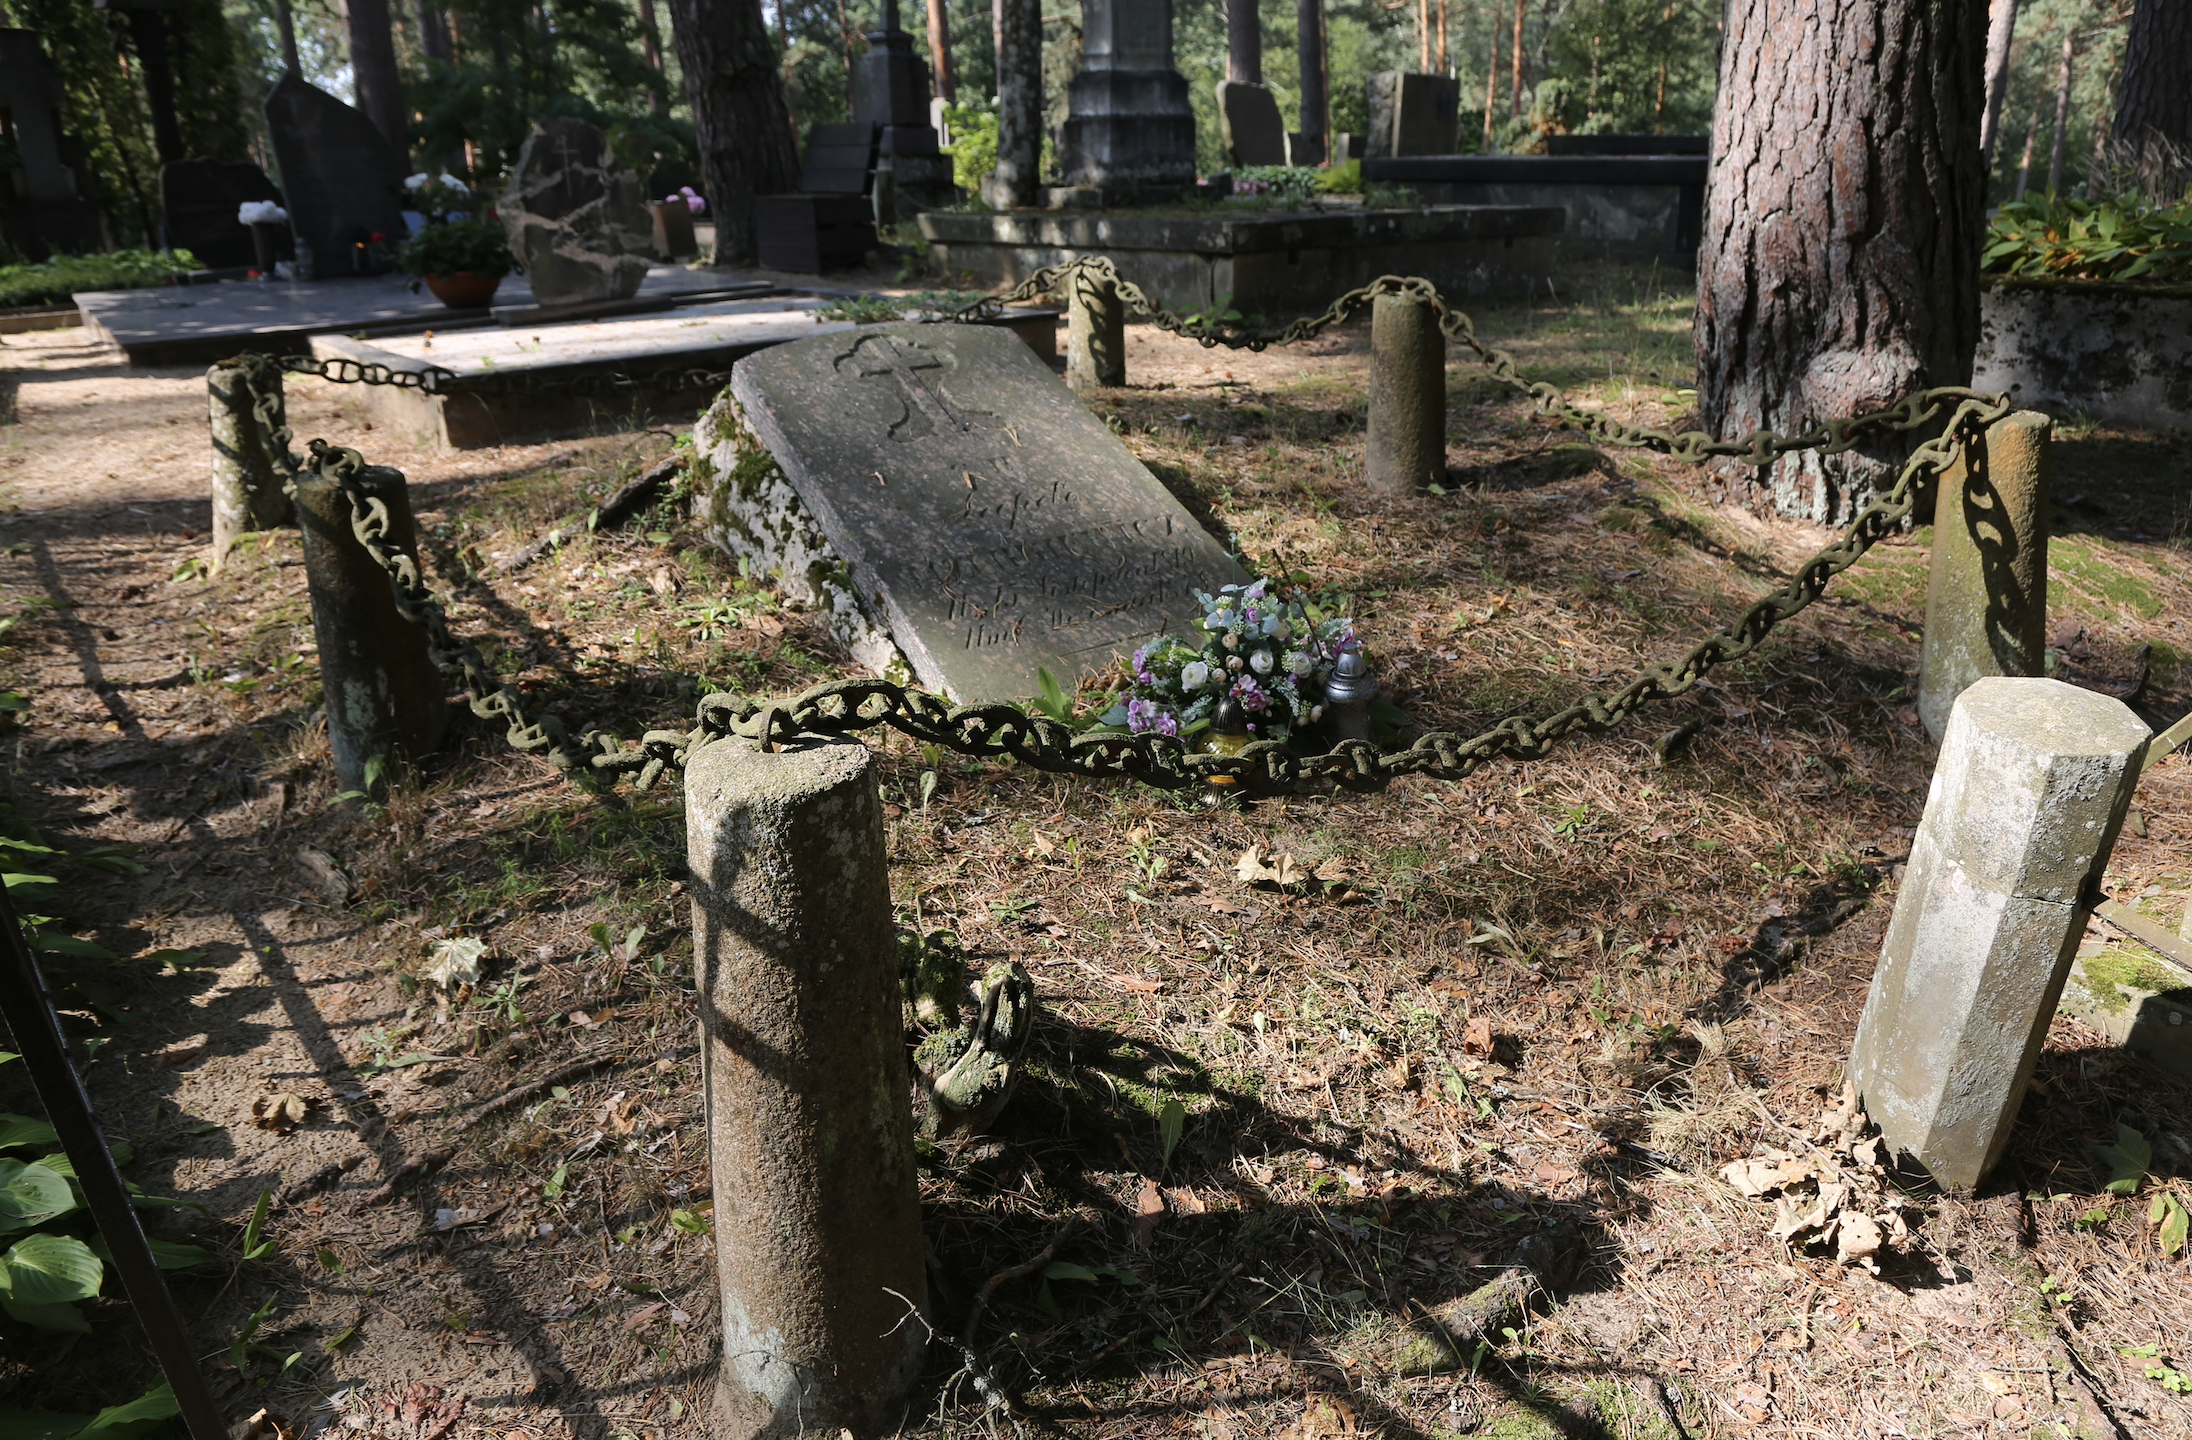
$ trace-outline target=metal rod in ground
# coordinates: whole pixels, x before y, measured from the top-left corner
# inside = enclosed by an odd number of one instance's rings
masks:
[[[1366,455],[1366,484],[1375,494],[1404,495],[1445,479],[1446,423],[1445,343],[1434,308],[1410,297],[1380,295],[1373,300],[1370,393]]]
[[[1937,742],[1943,737],[1957,695],[1984,676],[2037,676],[2043,673],[2046,629],[2051,418],[2038,412],[2017,411],[1967,441],[1955,465],[1941,477],[1936,505],[1917,709],[1922,722]]]
[[[294,482],[308,586],[311,596],[325,706],[337,778],[342,790],[378,793],[397,759],[418,761],[438,748],[449,721],[448,686],[429,655],[425,630],[402,617],[389,577],[355,537],[350,503],[336,483],[308,468]],[[382,499],[390,513],[389,544],[416,559],[415,528],[401,471],[370,465],[358,473],[355,483],[366,496]]]
[[[703,1038],[703,1066],[724,1334],[715,1435],[720,1440],[783,1436],[896,1434],[908,1391],[920,1372],[928,1333],[905,1305],[926,1309],[925,1265],[883,823],[872,758],[863,744],[809,738],[775,754],[748,740],[722,740],[698,750],[687,763],[688,850]]]
[[[126,1296],[169,1383],[193,1440],[228,1440],[228,1426],[196,1362],[196,1350],[169,1291],[80,1078],[68,1056],[66,1042],[39,969],[5,890],[0,888],[0,1012],[105,1242]]]
[[[274,365],[248,360],[219,362],[207,371],[207,380],[212,461],[212,566],[219,568],[239,535],[295,523],[294,505],[285,489],[285,470],[272,452],[253,405],[258,393],[245,380],[255,362],[264,366],[258,384],[275,399],[275,424],[283,424],[281,372]]]
[[[1126,306],[1113,282],[1077,268],[1067,278],[1068,342],[1066,379],[1069,386],[1080,393],[1099,388],[1116,388],[1126,385],[1125,334]]]
[[[1959,1191],[1974,1188],[2001,1156],[2085,929],[2087,900],[2104,873],[2136,785],[2149,728],[2119,700],[2048,679],[1988,677],[1971,684],[1954,702],[1924,811],[1853,1046],[1848,1075],[1894,1153],[1913,1155],[1941,1186]]]

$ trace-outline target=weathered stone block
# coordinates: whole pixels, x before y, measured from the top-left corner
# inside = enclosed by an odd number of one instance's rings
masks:
[[[2192,1079],[2192,971],[2142,946],[2126,942],[2082,947],[2063,992],[2062,1007],[2130,1051],[2173,1073]]]
[[[2051,680],[1992,677],[1978,681],[1958,697],[1852,1053],[1849,1075],[1894,1151],[1914,1156],[1944,1187],[1975,1187],[2001,1154],[2084,926],[2082,897],[2104,868],[2129,801],[2149,731],[2122,702]]]
[[[636,294],[647,273],[653,251],[653,226],[640,176],[613,156],[601,131],[577,119],[555,119],[537,125],[522,146],[500,203],[509,242],[541,307],[623,300]]]

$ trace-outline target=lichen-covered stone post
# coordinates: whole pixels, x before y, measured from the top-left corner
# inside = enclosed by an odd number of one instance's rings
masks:
[[[349,503],[334,484],[309,469],[297,475],[295,488],[307,582],[312,603],[326,713],[337,778],[343,790],[379,793],[396,759],[418,760],[438,749],[449,720],[448,686],[429,655],[425,630],[401,616],[389,578],[354,536]],[[402,472],[373,465],[359,473],[359,488],[387,504],[392,522],[390,538],[397,549],[416,557],[416,534]]]
[[[1373,300],[1370,395],[1366,455],[1366,483],[1373,493],[1404,496],[1445,478],[1446,425],[1445,346],[1436,311],[1429,305],[1404,296],[1380,296]]]
[[[734,738],[699,749],[686,766],[688,845],[724,1347],[718,1393],[717,1440],[850,1433],[859,1439],[897,1433],[910,1387],[921,1371],[928,1330],[907,1306],[926,1307],[924,1246],[915,1176],[911,1105],[880,799],[872,756],[859,742],[796,741],[778,754]]]
[[[2149,729],[2118,700],[2047,679],[1991,677],[1977,680],[1957,698],[1853,1048],[1849,1076],[1893,1151],[1915,1157],[1943,1187],[1976,1187],[2003,1151],[2084,927],[2087,894],[2105,868],[2139,774]]]
[[[1066,381],[1077,393],[1126,385],[1125,336],[1126,307],[1115,284],[1076,269],[1068,278],[1068,343]]]
[[[207,373],[212,461],[212,566],[219,568],[237,536],[296,522],[294,507],[284,488],[284,478],[265,439],[253,407],[253,392],[245,385],[246,363],[226,360],[211,367]],[[278,370],[268,379],[276,404],[276,422],[282,423],[280,379]]]
[[[1973,682],[1985,676],[2036,676],[2044,673],[2051,417],[2020,410],[2002,419],[1969,444],[1941,481],[1937,502],[1917,707],[1920,718],[1937,743],[1943,737],[1955,699]]]

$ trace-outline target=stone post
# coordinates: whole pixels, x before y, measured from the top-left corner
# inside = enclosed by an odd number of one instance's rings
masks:
[[[212,565],[218,569],[238,535],[296,522],[294,506],[285,490],[283,476],[252,407],[253,393],[244,383],[248,369],[244,363],[229,361],[216,364],[207,371],[212,460]],[[268,382],[274,387],[277,423],[285,423],[278,370]]]
[[[687,764],[688,849],[702,1026],[703,1065],[724,1335],[715,1440],[851,1434],[861,1440],[896,1432],[909,1389],[921,1370],[928,1333],[907,1305],[926,1307],[925,1264],[882,814],[872,756],[859,742],[797,742],[780,754],[736,738],[704,747]]]
[[[2150,731],[2122,702],[2050,679],[1990,677],[1977,680],[1956,699],[1852,1052],[1849,1076],[1894,1153],[1913,1155],[1944,1188],[1975,1188],[2003,1151],[2085,925],[2085,898],[2103,873],[2139,774]]]
[[[1937,500],[1917,707],[1921,720],[1936,741],[1942,740],[1956,696],[1977,679],[1990,675],[2035,676],[2044,673],[2051,418],[2038,412],[2020,411],[2007,416],[1974,441],[1942,479]]]
[[[1068,279],[1068,347],[1066,381],[1077,393],[1126,385],[1126,364],[1124,355],[1126,306],[1114,283],[1094,277],[1084,270],[1075,270]]]
[[[449,720],[448,686],[429,655],[425,630],[404,618],[397,608],[390,579],[353,535],[350,505],[333,483],[309,468],[298,475],[295,486],[308,588],[312,603],[326,713],[337,778],[342,790],[380,793],[394,760],[419,760],[438,749]],[[373,465],[359,474],[360,489],[389,506],[394,547],[416,558],[416,535],[402,472]],[[376,757],[381,762],[369,785],[367,769]]]
[[[1383,495],[1409,495],[1424,485],[1445,480],[1446,433],[1445,346],[1436,311],[1429,305],[1403,296],[1378,296],[1373,301],[1370,396],[1366,453],[1366,477],[1369,490]]]

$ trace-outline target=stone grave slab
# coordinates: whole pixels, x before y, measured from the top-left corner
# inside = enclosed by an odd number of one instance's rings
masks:
[[[735,364],[731,391],[850,576],[864,609],[889,632],[922,683],[965,702],[1032,695],[1040,666],[1066,681],[1157,634],[1177,630],[1200,613],[1192,592],[1247,581],[1243,570],[1028,347],[1002,328],[903,323],[860,328],[780,345]]]
[[[166,163],[160,172],[164,216],[171,242],[194,253],[202,267],[213,269],[248,267],[258,263],[251,229],[239,222],[238,213],[243,203],[255,201],[282,203],[282,194],[255,163],[194,159]]]
[[[1236,166],[1288,165],[1287,139],[1282,118],[1271,90],[1266,86],[1220,81],[1216,89],[1227,152]]]
[[[403,160],[362,112],[290,73],[269,92],[263,107],[301,257],[310,259],[312,279],[327,280],[361,273],[358,246],[380,234],[385,245],[396,245],[409,233],[403,218]]]
[[[646,275],[654,252],[652,218],[645,209],[646,195],[639,176],[614,156],[600,130],[582,121],[557,118],[537,125],[522,146],[499,205],[512,250],[528,279],[537,305],[545,312],[632,299]]]

